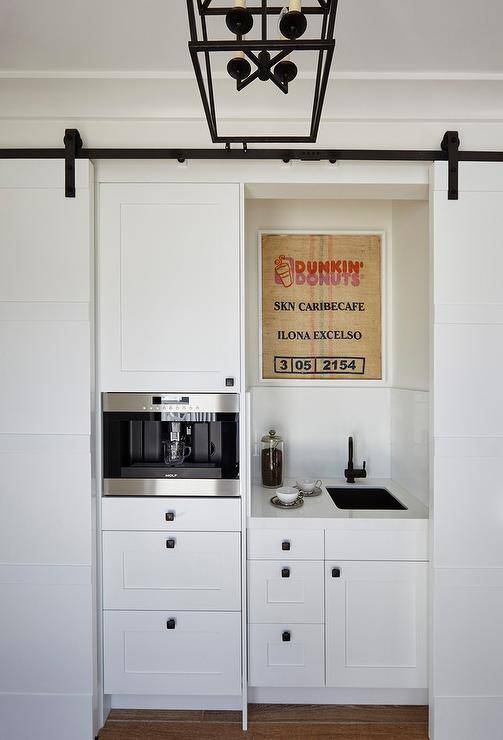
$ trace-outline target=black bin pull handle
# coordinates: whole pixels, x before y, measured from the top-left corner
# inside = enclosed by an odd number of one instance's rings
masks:
[[[291,545],[290,541],[286,540],[283,541],[281,546],[283,551],[288,551],[291,549]]]
[[[171,511],[170,511],[165,514],[165,518],[166,522],[171,522],[175,520],[175,512]]]
[[[332,569],[332,578],[340,578],[341,576],[341,569],[337,567],[333,568]]]
[[[166,548],[170,549],[174,549],[175,548],[176,540],[172,538],[168,538],[166,541]]]
[[[282,636],[282,640],[283,642],[287,642],[291,641],[291,635],[290,631],[283,631]]]
[[[290,576],[290,568],[286,567],[281,569],[281,577],[284,578],[289,578]]]
[[[169,629],[175,629],[176,627],[176,619],[172,618],[171,618],[167,620],[166,624],[166,628]]]

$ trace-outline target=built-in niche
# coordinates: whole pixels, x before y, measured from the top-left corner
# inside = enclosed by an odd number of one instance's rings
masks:
[[[370,477],[395,479],[424,502],[428,501],[428,402],[429,380],[429,263],[428,204],[426,200],[318,198],[256,197],[260,190],[254,187],[254,197],[247,197],[245,208],[246,358],[246,384],[251,394],[252,477],[259,479],[258,454],[260,436],[271,427],[278,429],[285,440],[285,467],[287,478],[302,475],[326,478],[342,477],[347,457],[347,436],[355,437],[355,462],[366,459]],[[337,380],[262,380],[260,371],[259,304],[259,232],[278,231],[374,232],[383,234],[383,276],[382,295],[383,325],[383,379],[379,381]]]

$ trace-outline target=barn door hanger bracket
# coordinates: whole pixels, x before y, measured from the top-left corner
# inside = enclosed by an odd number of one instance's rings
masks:
[[[458,182],[459,160],[459,151],[460,139],[457,131],[447,131],[444,135],[441,144],[441,150],[447,154],[448,168],[448,200],[458,200]]]
[[[81,137],[77,129],[66,129],[64,137],[65,155],[65,197],[70,198],[75,198],[76,193],[75,184],[75,161],[78,156],[83,145]]]

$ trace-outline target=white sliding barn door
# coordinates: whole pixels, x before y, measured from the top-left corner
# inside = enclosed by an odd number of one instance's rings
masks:
[[[3,160],[0,164],[0,636],[0,738],[18,740],[90,740],[93,736],[92,540],[90,438],[91,431],[92,241],[92,165],[83,161],[76,163],[76,199],[64,198],[64,162],[60,160]]]
[[[434,457],[433,472],[433,557],[432,736],[436,740],[500,740],[503,732],[503,284],[503,163],[461,163],[459,201],[447,200],[447,164],[435,164],[431,196],[434,275],[434,327],[433,400]]]

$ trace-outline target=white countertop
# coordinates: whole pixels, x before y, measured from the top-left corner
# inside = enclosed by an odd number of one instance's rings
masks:
[[[275,520],[288,519],[290,524],[295,522],[326,527],[346,520],[368,522],[385,522],[389,524],[393,521],[397,524],[401,521],[411,523],[411,520],[422,520],[425,524],[428,519],[428,508],[395,481],[391,479],[375,479],[370,478],[350,484],[343,479],[323,479],[322,492],[320,496],[304,498],[304,505],[297,509],[279,509],[269,502],[275,491],[257,484],[252,485],[251,510],[251,518],[250,523],[257,519],[264,520],[268,523]],[[350,489],[369,487],[384,487],[408,509],[402,510],[345,510],[337,508],[326,490],[326,486],[338,486]],[[294,485],[296,480],[285,480],[284,485]]]

